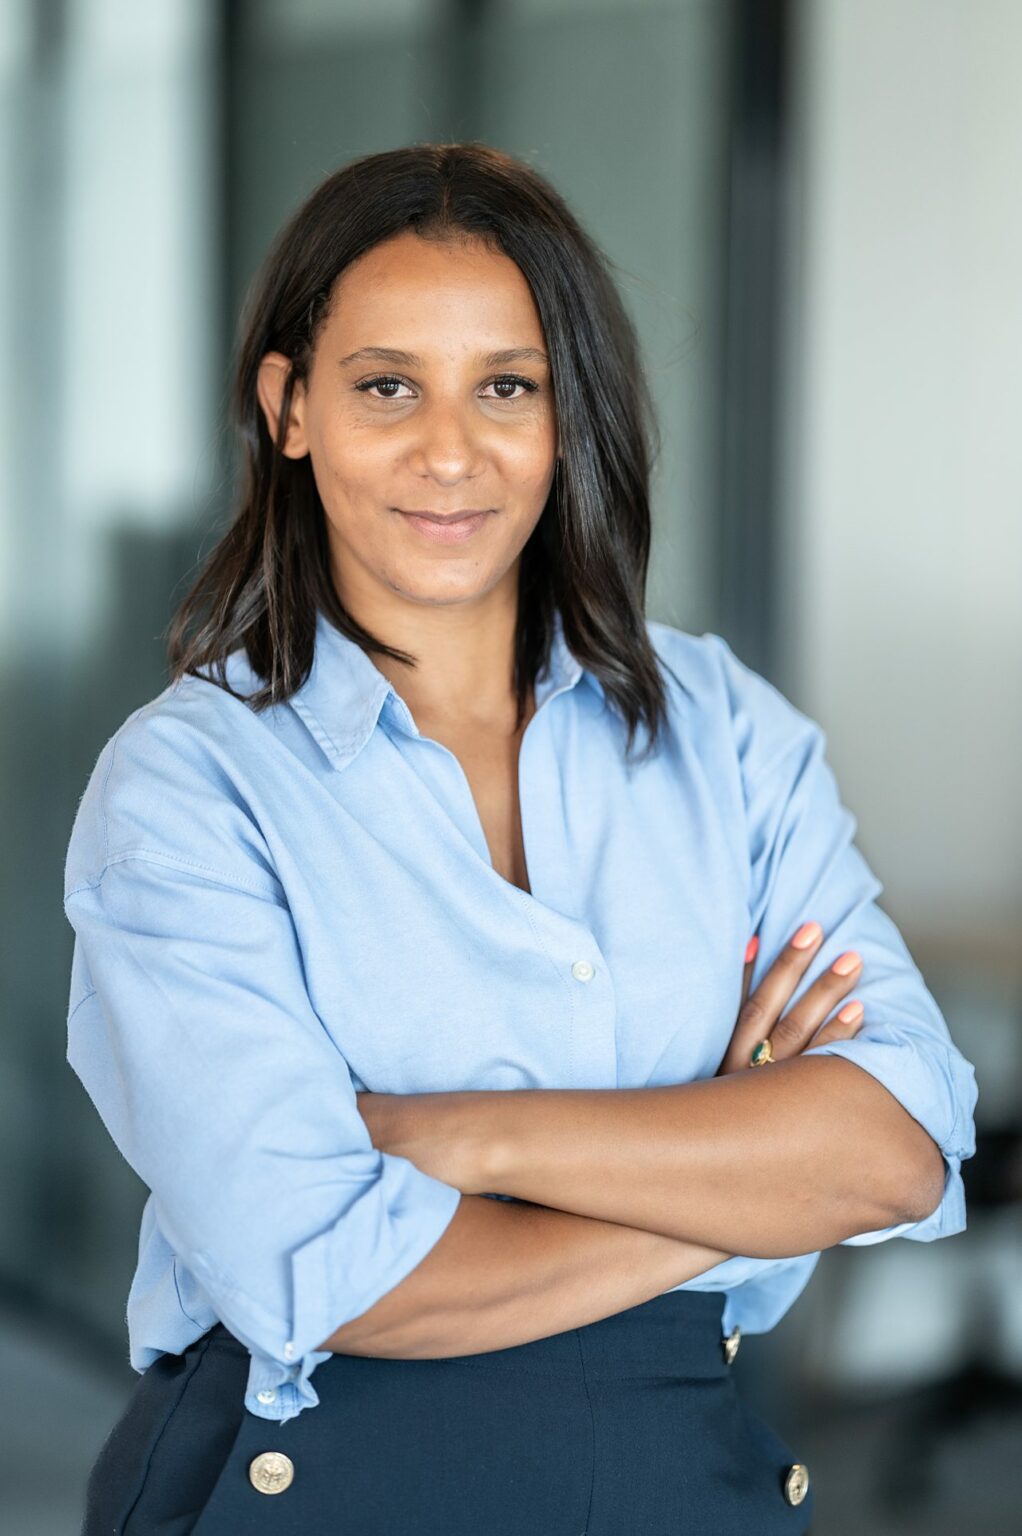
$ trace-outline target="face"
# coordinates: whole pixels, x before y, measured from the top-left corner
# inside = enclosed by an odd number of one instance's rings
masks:
[[[438,245],[406,232],[370,250],[338,277],[307,380],[295,388],[285,451],[292,458],[308,455],[326,516],[335,586],[348,609],[362,619],[398,601],[427,605],[476,603],[496,592],[516,591],[519,554],[537,524],[551,488],[557,453],[557,429],[546,346],[532,292],[516,263],[477,240]],[[288,361],[281,353],[268,353],[260,368],[259,393],[270,431],[274,432]],[[481,515],[445,525],[411,517],[415,513],[452,514],[470,511]]]

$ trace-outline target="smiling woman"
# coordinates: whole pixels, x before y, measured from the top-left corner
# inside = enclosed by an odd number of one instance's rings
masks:
[[[645,618],[652,424],[635,339],[601,255],[555,191],[529,167],[483,145],[404,148],[352,162],[318,186],[274,242],[245,306],[233,400],[244,453],[236,513],[171,625],[169,687],[129,717],[102,750],[79,804],[67,857],[64,907],[75,932],[67,1054],[122,1153],[149,1188],[128,1308],[131,1361],[142,1377],[92,1471],[82,1536],[141,1531],[237,1536],[280,1514],[287,1530],[569,1536],[583,1532],[806,1533],[815,1501],[805,1464],[739,1400],[729,1370],[742,1333],[770,1329],[803,1289],[823,1246],[904,1236],[928,1242],[965,1226],[960,1162],[973,1151],[974,1084],[858,853],[817,728],[712,633],[697,637]],[[865,1016],[826,1018],[861,975]]]
[[[295,385],[286,421],[281,424],[281,402],[292,364],[288,355],[272,350],[261,359],[258,394],[271,431],[287,458],[310,458],[330,540],[332,579],[341,602],[366,627],[406,642],[443,632],[456,646],[460,667],[448,653],[440,671],[429,653],[404,690],[407,702],[440,705],[452,716],[503,710],[509,681],[496,658],[511,656],[509,640],[517,609],[518,560],[549,498],[555,465],[557,420],[540,316],[522,271],[488,239],[453,235],[441,241],[405,231],[377,245],[349,265],[335,281],[309,370]],[[371,361],[402,365],[405,374],[365,374]],[[414,344],[411,352],[369,341],[402,337]],[[500,652],[472,642],[488,631]],[[493,373],[513,360],[521,373]]]
[[[655,738],[666,710],[661,669],[643,622],[650,535],[648,476],[659,436],[635,335],[600,251],[554,188],[530,168],[485,145],[467,144],[395,150],[351,163],[324,180],[279,233],[247,298],[233,399],[246,453],[237,515],[174,618],[168,643],[173,677],[210,667],[223,687],[225,656],[241,645],[264,683],[249,700],[256,710],[285,699],[305,680],[312,665],[314,613],[320,610],[397,684],[415,715],[507,733],[508,697],[514,701],[514,730],[528,719],[531,682],[546,655],[558,614],[575,655],[597,673],[628,728],[628,750],[642,722]]]

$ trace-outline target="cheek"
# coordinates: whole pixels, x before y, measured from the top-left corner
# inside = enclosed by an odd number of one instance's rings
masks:
[[[386,487],[394,478],[389,453],[368,434],[350,428],[336,429],[324,435],[311,448],[314,475],[321,498],[329,511],[342,519],[347,507],[360,505],[367,501],[380,502],[385,500]]]
[[[399,501],[397,488],[408,481],[394,435],[382,434],[353,421],[334,421],[322,426],[311,443],[310,451],[317,488],[332,523],[342,529],[360,512],[363,517],[368,509],[383,510],[392,500]],[[546,499],[553,478],[557,435],[551,422],[536,423],[535,430],[498,434],[482,449],[492,471],[485,476],[505,505],[521,513]],[[366,538],[366,524],[360,524],[362,538]]]
[[[497,459],[504,484],[510,494],[531,500],[545,492],[553,478],[556,460],[556,439],[545,430],[523,435],[519,440],[505,443]]]

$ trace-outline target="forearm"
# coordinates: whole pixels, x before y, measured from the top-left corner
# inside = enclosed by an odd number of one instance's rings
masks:
[[[365,1313],[341,1326],[319,1347],[341,1353],[398,1358],[434,1358],[502,1349],[583,1325],[646,1301],[724,1261],[731,1254],[629,1226],[531,1205],[516,1205],[465,1193],[447,1229],[419,1265]]]
[[[835,1056],[783,1061],[768,1067],[685,1084],[634,1090],[527,1090],[490,1093],[474,1112],[489,1125],[490,1189],[566,1211],[635,1226],[737,1254],[769,1258],[814,1252],[856,1234],[923,1217],[936,1207],[943,1185],[943,1161],[931,1138],[876,1079],[855,1064]]]

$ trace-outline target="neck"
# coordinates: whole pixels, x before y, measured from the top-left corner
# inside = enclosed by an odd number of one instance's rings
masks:
[[[421,730],[424,722],[510,731],[513,727],[517,703],[513,685],[515,643],[518,617],[516,592],[510,598],[496,589],[475,603],[419,604],[401,600],[369,610],[365,604],[347,609],[364,627],[388,643],[417,657],[415,667],[375,653],[372,660],[408,705]]]

